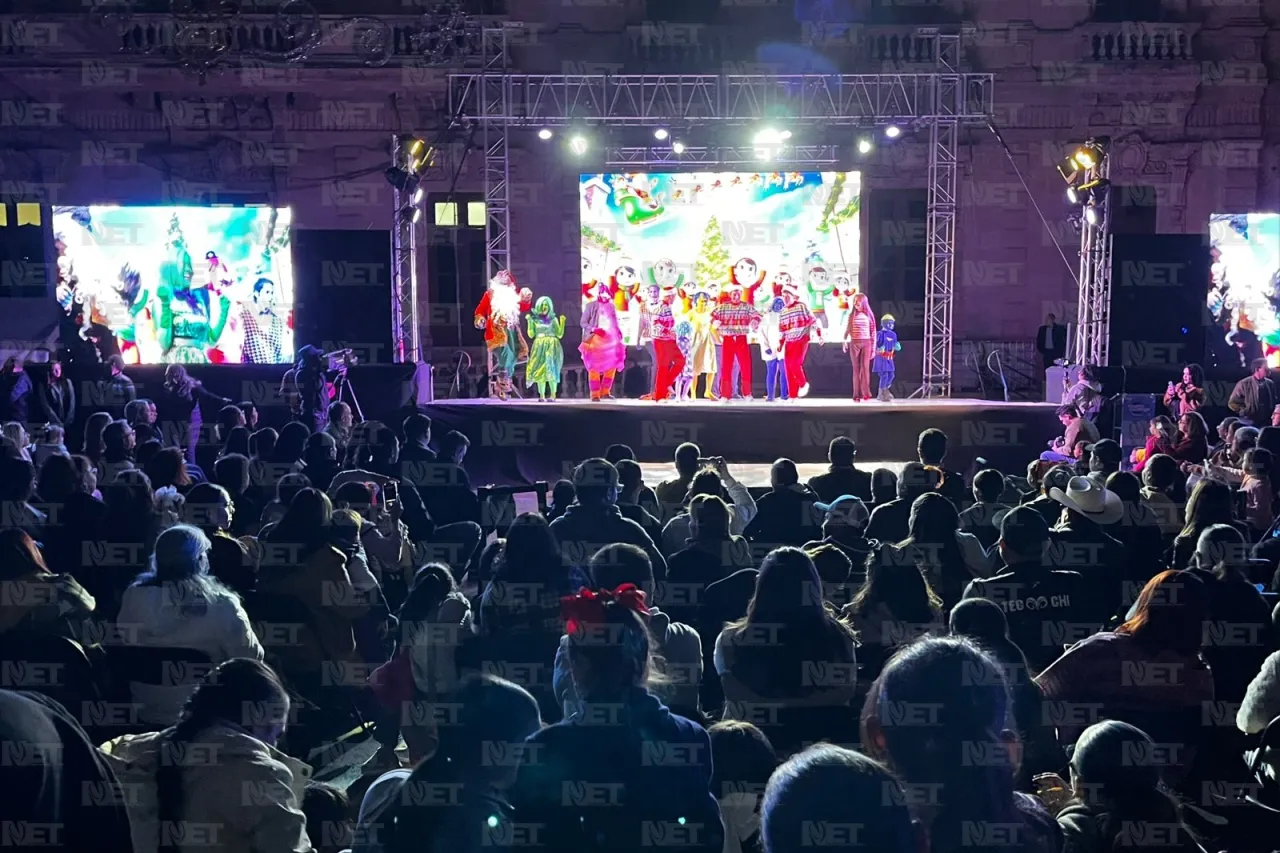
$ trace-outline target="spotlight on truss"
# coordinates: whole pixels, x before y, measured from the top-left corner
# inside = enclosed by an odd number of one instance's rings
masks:
[[[578,156],[584,155],[587,151],[589,147],[589,143],[586,137],[580,134],[576,134],[569,139],[569,147],[572,153]]]
[[[384,174],[388,182],[397,189],[403,192],[411,194],[417,190],[420,180],[418,177],[399,167],[391,167],[386,170]]]
[[[895,125],[888,125],[883,132],[887,139],[896,139],[902,134],[901,128]]]
[[[659,128],[654,131],[654,136],[656,140],[663,141],[669,138],[669,132],[664,128]]]
[[[672,150],[674,154],[679,155],[683,154],[686,149],[685,143],[678,141],[672,142]]]
[[[549,128],[543,128],[538,131],[537,137],[544,141],[550,140],[553,136],[553,131]]]
[[[858,139],[857,146],[857,150],[859,154],[865,155],[869,154],[873,150],[874,146],[870,138],[866,137]]]

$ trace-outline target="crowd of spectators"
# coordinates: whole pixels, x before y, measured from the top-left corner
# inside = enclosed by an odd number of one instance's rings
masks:
[[[1151,422],[1151,441],[1129,460],[1078,408],[1063,408],[1064,438],[1022,472],[952,470],[944,432],[926,429],[901,472],[860,469],[853,440],[834,438],[826,471],[804,483],[792,459],[775,461],[767,490],[748,489],[714,448],[680,445],[669,478],[650,484],[629,446],[600,446],[553,489],[546,511],[516,514],[500,499],[480,499],[465,472],[471,442],[457,431],[438,436],[422,410],[395,424],[354,421],[346,403],[334,403],[325,431],[260,425],[253,405],[230,403],[177,376],[177,425],[144,398],[82,420],[4,423],[0,449],[0,717],[5,845],[118,851],[458,851],[526,847],[563,851],[797,851],[813,848],[909,853],[928,851],[1272,850],[1267,726],[1280,715],[1280,655],[1272,607],[1277,589],[1280,428],[1227,421],[1211,432],[1199,405]],[[355,781],[315,781],[343,751],[360,754]],[[190,419],[202,404],[217,408],[205,442],[191,442]]]

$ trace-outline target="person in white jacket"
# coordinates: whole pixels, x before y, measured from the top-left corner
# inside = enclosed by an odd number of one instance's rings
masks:
[[[214,665],[237,657],[263,661],[264,653],[237,595],[209,575],[210,539],[196,527],[178,524],[164,531],[157,539],[150,569],[125,590],[117,622],[123,642],[142,646],[190,649],[206,653]],[[134,682],[130,685],[134,701],[140,705],[139,716],[146,723],[168,725],[175,720],[192,690],[187,684],[157,685]]]
[[[714,470],[705,469],[694,476],[689,486],[689,499],[701,494],[721,496],[727,494],[729,506],[729,530],[732,535],[741,537],[757,511],[757,506],[747,487],[733,477],[723,459],[717,458],[713,461]],[[663,555],[668,557],[687,547],[691,534],[691,521],[687,505],[680,513],[669,520],[663,528],[661,547]]]
[[[1280,716],[1280,652],[1273,652],[1266,658],[1260,671],[1253,679],[1249,685],[1236,717],[1237,729],[1246,734],[1260,734],[1273,719]]]
[[[126,791],[135,853],[243,853],[249,851],[308,853],[312,850],[301,805],[312,769],[274,747],[285,731],[290,705],[288,694],[273,670],[258,661],[236,659],[217,666],[192,692],[176,725],[157,732],[119,737],[100,747]]]

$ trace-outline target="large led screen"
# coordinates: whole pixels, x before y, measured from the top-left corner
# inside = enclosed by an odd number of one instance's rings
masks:
[[[860,289],[860,172],[720,172],[706,173],[586,174],[579,178],[583,298],[599,283],[606,283],[614,293],[626,343],[635,344],[645,287],[674,283],[687,301],[700,289],[716,295],[730,283],[744,285],[760,295],[791,282],[819,316],[821,341],[840,343],[842,328],[852,295]]]
[[[1257,356],[1265,356],[1273,366],[1280,366],[1280,213],[1249,213],[1245,214],[1216,214],[1210,217],[1211,268],[1208,307],[1217,325],[1216,341],[1210,341],[1210,345],[1229,345],[1239,352],[1242,364]]]
[[[294,273],[290,251],[292,218],[290,208],[252,207],[124,206],[55,207],[53,221],[57,259],[57,299],[68,324],[84,339],[93,341],[103,356],[118,353],[129,363],[248,363],[263,364],[291,362],[294,355],[293,327]]]

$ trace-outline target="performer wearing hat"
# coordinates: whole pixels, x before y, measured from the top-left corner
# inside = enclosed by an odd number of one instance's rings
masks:
[[[878,399],[887,402],[892,400],[891,387],[896,376],[895,353],[901,350],[901,344],[898,340],[895,330],[895,317],[891,314],[884,314],[880,322],[880,329],[876,335],[875,357],[872,362],[872,371],[878,379]]]
[[[597,288],[597,299],[586,307],[581,318],[582,338],[579,350],[588,373],[591,400],[596,401],[612,396],[612,389],[616,374],[625,365],[625,348],[615,306],[609,288],[602,284]]]
[[[784,286],[782,295],[784,306],[779,319],[779,327],[783,338],[785,367],[788,387],[793,398],[808,396],[810,388],[803,368],[810,340],[810,334],[816,323],[815,317],[803,300],[799,299],[799,290],[793,283]]]
[[[679,318],[676,306],[677,287],[674,283],[666,282],[661,287],[660,300],[652,319],[651,328],[655,356],[653,400],[668,400],[674,382],[684,369],[685,359],[677,344],[676,325]]]
[[[747,337],[760,326],[761,318],[760,312],[744,298],[746,285],[731,283],[727,288],[728,301],[717,306],[712,313],[713,327],[717,329],[723,341],[720,369],[720,395],[723,400],[730,400],[733,395],[733,370],[736,361],[740,372],[740,394],[745,399],[752,399],[752,380],[750,351]]]

